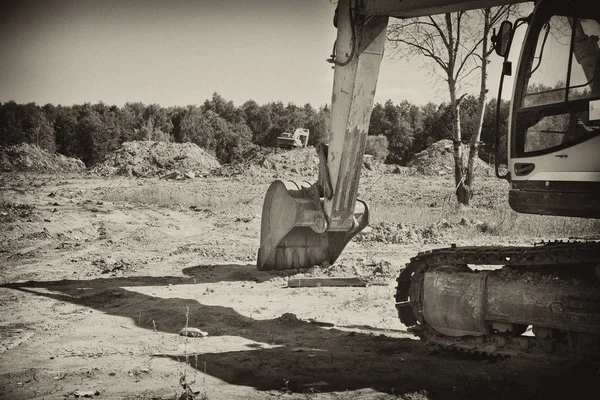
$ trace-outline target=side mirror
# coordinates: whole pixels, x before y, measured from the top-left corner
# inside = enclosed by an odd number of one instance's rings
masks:
[[[500,26],[498,33],[494,30],[494,33],[491,38],[492,43],[495,50],[498,55],[502,57],[506,57],[510,49],[512,38],[512,23],[509,21],[503,21]]]

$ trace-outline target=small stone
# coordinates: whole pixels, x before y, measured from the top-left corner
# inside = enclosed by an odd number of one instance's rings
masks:
[[[185,327],[178,333],[182,336],[193,337],[204,337],[208,336],[208,333],[201,330],[197,328]]]
[[[37,214],[33,214],[31,217],[30,221],[32,222],[43,223],[44,221],[44,220],[41,216]]]
[[[173,171],[167,174],[162,176],[160,179],[176,179],[178,178],[180,174],[179,171]]]
[[[77,390],[72,394],[76,397],[79,398],[81,397],[90,398],[100,394],[99,391],[87,390]]]

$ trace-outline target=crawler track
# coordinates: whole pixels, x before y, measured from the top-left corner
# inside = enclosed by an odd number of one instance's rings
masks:
[[[455,337],[442,335],[429,326],[423,317],[423,281],[425,272],[441,267],[450,267],[459,272],[471,271],[470,266],[484,266],[497,265],[503,267],[492,271],[496,274],[510,274],[513,278],[531,280],[533,286],[537,280],[548,279],[547,272],[560,270],[570,281],[582,286],[593,293],[600,293],[600,242],[551,242],[529,247],[452,247],[425,252],[413,257],[397,279],[396,306],[400,319],[416,335],[423,339],[443,348],[461,352],[476,353],[499,357],[516,355],[527,352],[572,353],[595,357],[600,357],[600,335],[582,334],[574,331],[565,332],[565,336],[560,340],[545,341],[533,336],[517,336],[510,337],[504,334],[496,334],[491,331],[489,335]],[[596,276],[584,279],[577,276],[582,266],[591,267],[596,266]],[[600,313],[600,304],[596,312]]]

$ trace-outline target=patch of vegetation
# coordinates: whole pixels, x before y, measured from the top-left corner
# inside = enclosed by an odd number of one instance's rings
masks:
[[[424,185],[411,179],[402,181],[402,186],[385,181],[374,188],[366,199],[370,204],[371,227],[376,228],[380,225],[393,227],[400,224],[411,229],[391,229],[396,233],[404,231],[416,231],[421,232],[433,228],[442,233],[444,242],[454,239],[491,236],[502,238],[518,238],[530,240],[576,239],[600,239],[600,221],[592,219],[568,217],[521,214],[510,209],[506,197],[506,188],[504,182],[482,181],[481,185],[486,189],[478,192],[474,202],[475,207],[461,208],[456,206],[451,192],[444,199],[440,200],[444,190],[452,191],[450,184],[443,186],[443,179],[436,178],[429,181]]]
[[[215,208],[227,207],[238,204],[248,204],[255,200],[257,196],[252,196],[240,194],[233,196],[218,196],[207,194],[201,194],[188,191],[177,190],[169,186],[157,185],[134,188],[130,188],[120,191],[111,191],[105,194],[103,200],[114,202],[127,202],[137,204],[143,204],[163,206],[179,206],[192,209],[198,212],[200,207]]]
[[[374,136],[368,136],[365,149],[365,154],[372,155],[376,160],[383,161],[386,159],[389,153],[388,146],[388,139],[383,135],[378,135]]]

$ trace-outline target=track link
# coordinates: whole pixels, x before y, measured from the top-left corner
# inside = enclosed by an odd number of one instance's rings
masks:
[[[502,334],[492,334],[481,336],[472,336],[454,337],[442,335],[429,326],[422,316],[422,292],[424,273],[439,267],[450,267],[458,271],[470,271],[467,265],[496,265],[518,270],[530,267],[554,267],[568,265],[573,267],[579,264],[597,264],[596,273],[600,270],[600,242],[549,242],[529,247],[506,247],[498,246],[476,247],[452,247],[423,252],[412,258],[397,278],[396,306],[401,322],[407,326],[411,332],[422,339],[447,350],[486,355],[492,357],[504,357],[533,352],[556,353],[575,353],[600,358],[600,337],[580,334],[576,332],[568,332],[569,338],[563,343],[549,343],[532,336],[522,336],[508,337]]]

